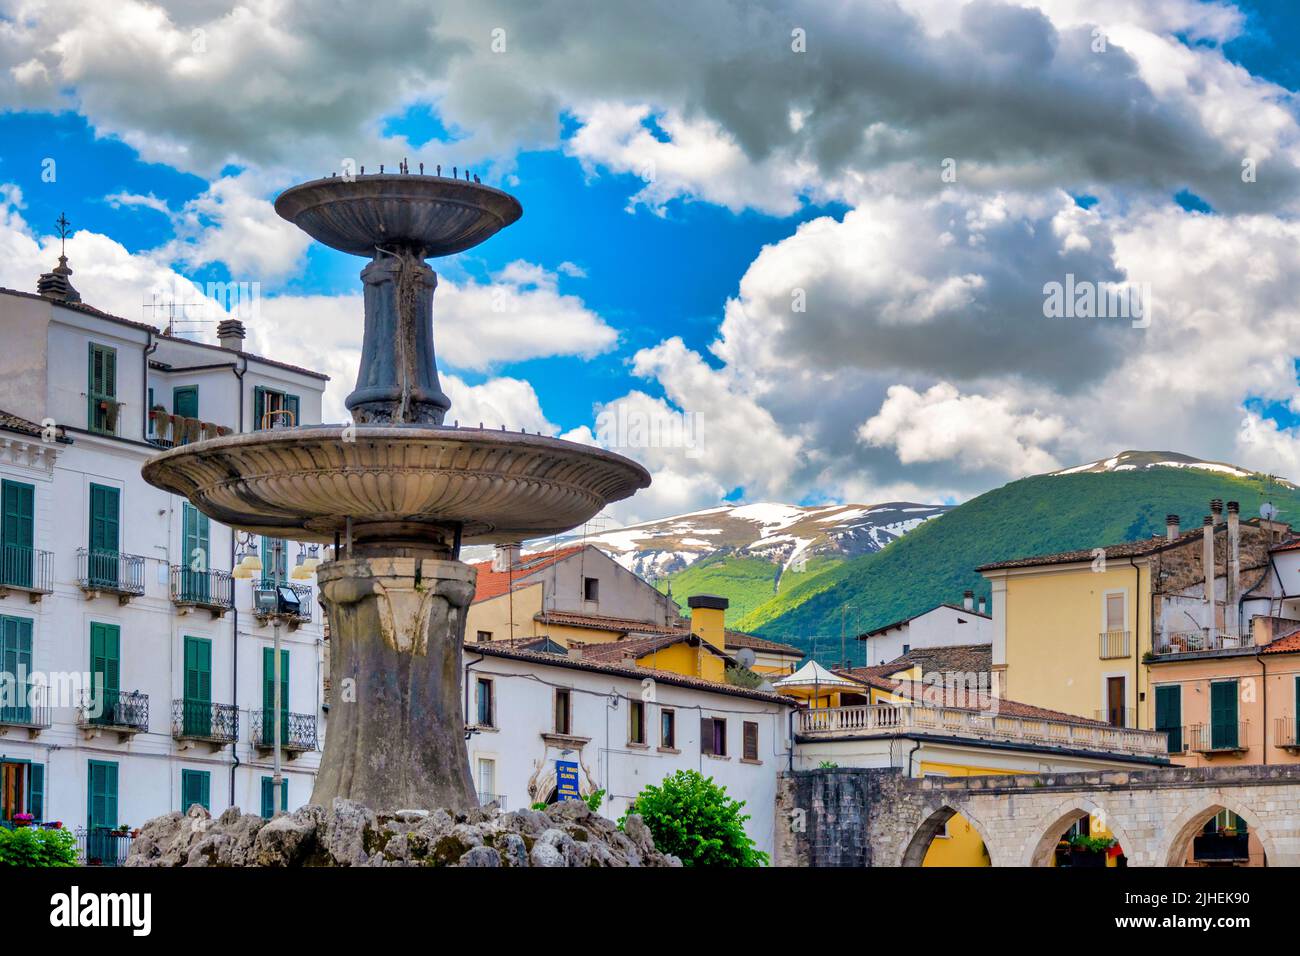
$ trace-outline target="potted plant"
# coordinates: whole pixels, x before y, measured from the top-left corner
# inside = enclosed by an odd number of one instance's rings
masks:
[[[30,827],[34,822],[34,816],[29,813],[17,813],[12,816],[12,821],[15,827]]]
[[[170,416],[164,406],[160,404],[154,404],[150,411],[150,418],[152,422],[154,432],[156,437],[161,438],[167,438],[169,420]]]
[[[1070,838],[1070,865],[1076,867],[1105,867],[1108,853],[1111,848],[1117,845],[1117,841],[1110,837],[1094,837],[1081,834],[1077,834]]]

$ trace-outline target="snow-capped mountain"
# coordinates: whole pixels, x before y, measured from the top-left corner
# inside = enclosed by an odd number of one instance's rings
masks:
[[[568,536],[564,542],[583,540],[611,553],[619,563],[650,581],[683,569],[701,558],[720,552],[764,559],[787,569],[814,555],[830,555],[845,558],[879,550],[926,520],[948,511],[948,506],[898,502],[869,505],[852,504],[805,507],[773,503],[718,507],[607,531]]]
[[[1181,453],[1165,451],[1147,451],[1128,450],[1107,458],[1049,473],[1053,475],[1068,475],[1086,473],[1115,472],[1146,470],[1157,467],[1187,468],[1211,471],[1242,478],[1251,477],[1252,472],[1228,463],[1203,460]],[[1293,487],[1290,483],[1279,479],[1274,480],[1284,487]]]

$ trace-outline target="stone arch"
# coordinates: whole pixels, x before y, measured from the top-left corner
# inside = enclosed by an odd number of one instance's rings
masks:
[[[1142,859],[1142,848],[1132,841],[1127,833],[1111,812],[1086,797],[1076,795],[1064,801],[1043,817],[1032,832],[1038,834],[1037,841],[1028,845],[1028,853],[1021,865],[1030,867],[1048,866],[1061,835],[1072,823],[1086,815],[1098,816],[1105,820],[1107,828],[1118,842],[1128,860]]]
[[[906,867],[919,867],[923,865],[924,859],[933,839],[953,817],[959,814],[968,821],[978,834],[989,852],[991,865],[993,860],[993,847],[988,838],[988,830],[969,810],[956,808],[946,802],[925,815],[921,821],[912,828],[912,835],[902,854],[901,859],[898,865]]]
[[[1162,866],[1182,867],[1192,840],[1210,818],[1225,809],[1244,819],[1259,841],[1265,855],[1265,864],[1271,866],[1277,865],[1278,858],[1275,842],[1257,811],[1219,792],[1214,802],[1199,805],[1199,808],[1185,808],[1166,830],[1169,837],[1158,858]]]

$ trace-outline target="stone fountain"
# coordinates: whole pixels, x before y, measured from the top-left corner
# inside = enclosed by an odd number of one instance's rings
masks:
[[[444,424],[450,401],[440,388],[433,339],[433,298],[438,276],[425,260],[470,249],[518,219],[523,211],[514,196],[476,182],[438,176],[381,174],[321,179],[289,188],[274,203],[277,213],[329,247],[370,259],[364,270],[364,333],[357,387],[345,401],[353,420],[350,425],[285,427],[234,435],[178,447],[146,461],[142,474],[151,484],[186,498],[211,519],[259,534],[311,542],[346,543],[337,556],[318,567],[321,596],[331,627],[331,675],[334,698],[324,752],[311,802],[328,808],[338,796],[375,808],[468,810],[478,805],[464,744],[462,659],[465,613],[474,593],[475,571],[458,559],[463,543],[507,543],[564,532],[586,521],[606,505],[650,485],[646,470],[620,455],[548,437]]]

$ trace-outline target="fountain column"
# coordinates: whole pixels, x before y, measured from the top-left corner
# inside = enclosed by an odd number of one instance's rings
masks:
[[[461,643],[465,632],[465,612],[474,597],[475,570],[460,561],[423,557],[359,557],[323,563],[316,572],[331,625],[331,706],[326,746],[310,802],[328,807],[336,796],[356,800],[370,807],[467,810],[478,805],[465,746],[462,707]]]

